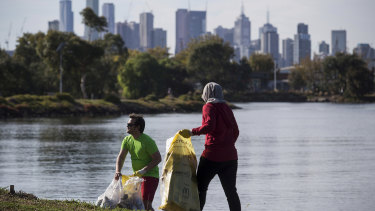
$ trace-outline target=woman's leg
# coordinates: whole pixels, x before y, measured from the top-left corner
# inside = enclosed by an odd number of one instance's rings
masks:
[[[240,199],[239,198],[236,187],[236,180],[238,163],[237,160],[233,160],[235,161],[228,161],[222,164],[222,166],[219,171],[218,174],[228,202],[231,211],[240,211],[241,209]]]
[[[197,175],[198,187],[200,204],[200,208],[202,211],[205,204],[207,191],[209,184],[216,174],[217,173],[217,169],[215,167],[215,162],[212,162],[208,160],[201,156],[200,161],[198,166]]]

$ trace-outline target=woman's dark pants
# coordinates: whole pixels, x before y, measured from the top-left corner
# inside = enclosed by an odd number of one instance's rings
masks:
[[[237,173],[238,161],[236,160],[221,162],[214,162],[207,159],[201,156],[197,172],[198,187],[200,202],[200,207],[202,211],[205,204],[207,191],[209,184],[216,174],[218,175],[228,201],[229,207],[231,211],[241,211],[241,206],[239,197],[237,193],[236,186],[236,177]]]

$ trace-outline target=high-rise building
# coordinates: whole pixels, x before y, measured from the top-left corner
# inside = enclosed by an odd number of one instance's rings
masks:
[[[189,41],[189,36],[188,17],[188,10],[186,9],[178,9],[176,12],[176,43],[175,52],[176,54],[185,48],[186,48]]]
[[[293,40],[289,38],[282,40],[282,55],[283,65],[284,67],[288,67],[293,65]]]
[[[273,26],[269,23],[267,23],[262,27],[261,42],[261,49],[260,49],[263,54],[270,54],[272,57],[275,63],[278,64],[279,56],[279,36],[277,32],[277,28]]]
[[[358,44],[356,48],[353,49],[353,53],[357,54],[359,56],[365,61],[366,61],[368,69],[374,71],[375,69],[375,49],[373,48],[368,44]]]
[[[124,42],[126,47],[130,49],[139,50],[140,48],[140,42],[139,38],[140,38],[139,28],[139,24],[135,22],[125,22],[123,23],[119,22],[117,23],[116,24],[116,29],[115,33],[120,35],[122,38]]]
[[[294,64],[300,64],[300,62],[304,59],[311,59],[311,43],[310,36],[308,33],[308,25],[301,23],[299,23],[297,29],[297,33],[294,37],[294,49],[293,54],[294,52],[293,60]]]
[[[57,31],[59,31],[59,21],[57,20],[52,20],[54,21],[49,21],[48,24],[48,31],[52,30]]]
[[[60,17],[59,26],[59,30],[63,32],[74,32],[73,29],[73,19],[72,4],[71,0],[60,0]]]
[[[324,41],[323,41],[319,43],[319,53],[324,56],[328,56],[329,54],[329,44],[328,44]]]
[[[186,48],[191,39],[194,39],[205,34],[206,32],[206,11],[189,11],[185,9],[178,9],[176,12],[176,43],[175,52],[176,54],[185,48]]]
[[[336,55],[336,53],[341,52],[345,52],[347,51],[346,46],[346,31],[344,30],[332,30],[331,36],[332,40],[331,44],[332,48],[332,55]]]
[[[85,26],[84,37],[86,40],[91,41],[96,40],[100,37],[99,36],[98,32],[94,29],[87,26]],[[96,15],[99,15],[99,11],[98,13],[99,7],[99,0],[86,0],[86,7],[91,8]]]
[[[152,37],[153,41],[152,43],[152,47],[157,47],[166,48],[167,44],[166,42],[167,40],[167,32],[164,30],[160,28],[155,28],[152,32]]]
[[[141,13],[140,16],[140,45],[141,51],[144,51],[149,48],[152,48],[152,40],[153,23],[154,17],[152,13]]]
[[[359,56],[363,59],[365,60],[370,59],[375,59],[375,49],[373,48],[368,44],[359,43],[356,48],[353,49],[353,52]]]
[[[224,42],[228,42],[232,47],[233,43],[234,29],[235,28],[226,29],[228,28],[223,28],[222,26],[218,26],[218,27],[214,29],[214,34],[218,36],[223,39]]]
[[[107,32],[104,32],[103,35],[107,33],[111,33],[114,34],[115,32],[115,11],[114,4],[112,3],[104,3],[102,6],[102,15],[106,18],[107,22]]]
[[[194,39],[205,34],[206,32],[206,11],[189,11],[189,16],[188,14],[189,22],[189,37],[190,39]]]
[[[244,57],[248,57],[250,56],[249,51],[251,39],[251,23],[248,17],[245,16],[243,7],[240,15],[235,22],[234,31],[234,36],[233,40],[235,48],[238,48],[239,50],[240,55],[239,56],[240,58]]]

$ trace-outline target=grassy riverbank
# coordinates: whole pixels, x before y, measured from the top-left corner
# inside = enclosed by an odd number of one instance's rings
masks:
[[[59,200],[53,200],[39,199],[35,196],[31,194],[25,193],[21,191],[11,194],[7,189],[0,188],[0,210],[18,211],[29,210],[48,211],[52,211],[57,210],[55,211],[65,210],[69,211],[74,210],[106,210],[89,203],[72,200],[68,201],[68,200],[63,201]],[[114,210],[120,211],[118,210],[126,211],[127,209],[116,208]]]
[[[36,117],[55,117],[78,116],[115,116],[133,113],[141,113],[145,114],[160,113],[168,113],[175,112],[179,113],[196,112],[200,112],[204,103],[197,94],[184,95],[179,97],[166,97],[161,99],[151,96],[139,99],[123,99],[121,100],[116,97],[108,97],[104,99],[96,99],[92,100],[84,99],[74,99],[71,95],[63,93],[50,96],[24,95],[17,95],[9,97],[0,97],[0,119],[11,118]],[[340,96],[315,95],[302,93],[288,92],[261,92],[257,93],[226,93],[225,98],[231,102],[323,102],[346,103],[368,103],[375,102],[375,94],[367,95],[361,98],[347,98]],[[235,105],[228,103],[233,108],[237,108]]]
[[[74,99],[68,94],[57,94],[52,96],[20,95],[13,96],[5,98],[0,97],[0,118],[31,117],[51,117],[74,116],[113,116],[132,113],[161,113],[178,112],[182,113],[187,112],[200,112],[203,104],[203,101],[191,100],[186,100],[178,98],[171,98],[167,97],[162,99],[147,98],[134,100],[114,100],[110,98],[106,100],[100,100]]]

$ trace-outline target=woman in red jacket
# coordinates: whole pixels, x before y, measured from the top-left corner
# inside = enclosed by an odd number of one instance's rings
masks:
[[[205,204],[207,191],[210,181],[215,177],[213,176],[218,175],[225,193],[231,211],[240,211],[241,209],[240,199],[237,193],[236,184],[236,179],[238,162],[237,151],[235,147],[235,143],[239,135],[238,127],[235,118],[231,109],[225,102],[223,97],[222,88],[219,84],[210,81],[204,88],[202,98],[206,103],[203,107],[202,112],[202,125],[189,131],[190,135],[197,135],[206,134],[205,141],[205,148],[200,158],[197,173],[198,187],[200,202],[200,207],[202,211]]]

